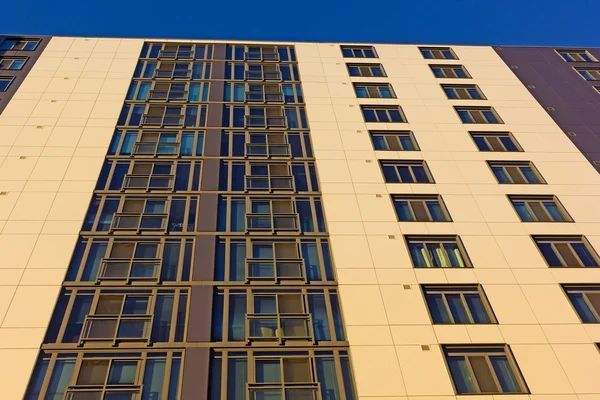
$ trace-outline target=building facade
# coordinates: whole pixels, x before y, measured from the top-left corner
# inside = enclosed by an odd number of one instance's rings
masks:
[[[0,370],[2,399],[276,400],[438,400],[465,399],[593,400],[600,397],[600,256],[600,178],[594,141],[598,126],[595,50],[320,43],[303,43],[138,39],[1,37],[0,42],[0,226]]]

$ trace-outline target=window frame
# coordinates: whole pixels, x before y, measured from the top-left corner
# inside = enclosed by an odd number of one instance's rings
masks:
[[[469,131],[469,135],[473,141],[475,145],[480,152],[487,152],[492,153],[496,152],[501,153],[507,152],[508,153],[515,153],[524,151],[522,147],[511,132],[507,131],[503,132],[483,131]],[[499,144],[503,146],[505,150],[503,151],[498,150],[494,150],[493,147],[485,137],[494,137],[498,138],[503,137],[508,137],[513,144],[517,149],[517,151],[506,150],[506,147],[502,141],[498,139]],[[475,140],[475,136],[483,137],[486,143],[491,150],[484,150],[480,149]]]
[[[382,64],[378,63],[346,63],[346,67],[348,71],[348,75],[351,77],[372,78],[383,78],[388,76]],[[381,76],[377,76],[373,74],[371,68],[376,67],[381,71],[382,75]],[[350,68],[352,68],[355,67],[362,73],[359,75],[352,75]],[[371,75],[363,75],[361,68],[368,68]]]
[[[23,63],[20,68],[16,69],[12,68],[0,68],[1,71],[22,71],[25,66],[27,63],[30,57],[26,56],[12,56],[0,55],[0,63],[4,60],[11,60],[11,66],[16,61],[23,61]]]
[[[419,50],[424,59],[428,59],[435,60],[433,59],[455,60],[459,60],[458,56],[456,54],[451,47],[419,47]],[[451,58],[445,57],[443,53],[445,51],[446,51],[450,52],[452,56]],[[426,51],[432,52],[430,53],[434,56],[430,58],[426,57],[424,52],[428,52]],[[440,53],[443,57],[435,57],[435,51],[439,51]]]
[[[447,344],[441,344],[442,352],[449,377],[456,395],[478,395],[529,394],[530,392],[522,373],[514,356],[508,344],[471,345]],[[489,370],[493,375],[493,379],[495,384],[500,391],[498,392],[482,392],[477,381],[476,376],[469,361],[467,368],[476,390],[476,392],[459,392],[453,377],[448,359],[452,354],[456,353],[456,356],[462,356],[466,359],[469,354],[481,355],[485,356]],[[493,357],[494,353],[489,352],[485,353],[485,349],[494,350],[500,349],[504,351],[495,353],[500,354],[505,356],[508,362],[511,367],[511,371],[519,384],[521,392],[503,392],[497,376],[489,359],[491,353]],[[480,349],[483,351],[477,352],[471,351]],[[459,352],[462,348],[463,352]]]
[[[340,45],[340,48],[343,58],[379,58],[374,46],[366,45],[367,46],[355,45]],[[365,55],[365,50],[369,50],[373,53],[373,57],[368,57],[370,56]],[[354,54],[351,56],[345,55],[345,49],[350,51]],[[357,57],[356,53],[358,50],[362,55]]]
[[[413,268],[422,268],[426,269],[433,268],[457,268],[461,269],[466,268],[473,268],[473,265],[469,257],[465,247],[459,235],[404,235],[404,240]],[[465,267],[452,267],[446,255],[444,257],[449,266],[445,267],[441,266],[434,266],[429,257],[426,263],[430,264],[432,266],[419,266],[415,265],[415,261],[412,256],[410,249],[410,243],[420,243],[424,244],[431,243],[441,243],[442,247],[446,243],[451,243],[456,245],[458,249]]]
[[[566,62],[571,63],[577,62],[588,63],[598,63],[598,60],[586,49],[562,49],[554,49],[557,54]],[[576,54],[581,60],[568,60],[563,54],[567,54],[568,57],[573,58],[572,54]],[[584,54],[592,61],[583,60],[583,58],[580,54],[582,53]]]
[[[488,100],[478,85],[474,84],[440,84],[441,87],[448,100],[474,100],[479,101],[484,100]],[[465,93],[467,93],[470,97],[460,97],[456,89],[464,89]],[[454,98],[448,97],[446,90],[451,89],[458,97]],[[480,98],[473,98],[468,90],[473,89],[479,94]]]
[[[597,292],[600,296],[600,285],[596,284],[560,284],[561,287],[570,305],[582,324],[600,324],[600,309],[597,309],[588,297],[587,292]],[[582,317],[575,306],[575,305],[569,296],[570,293],[579,294],[583,294],[584,301],[589,310],[592,314],[596,321],[593,322],[589,321],[584,321]]]
[[[396,131],[390,130],[369,130],[369,137],[375,151],[421,151],[420,147],[417,141],[413,131],[408,130],[404,131],[400,130]],[[399,145],[400,149],[376,149],[374,139],[373,141],[373,136],[379,136],[385,137],[394,137]],[[398,138],[401,136],[408,136],[414,148],[412,149],[404,149],[402,142]],[[389,146],[387,139],[384,139],[388,148]]]
[[[365,123],[408,123],[405,113],[400,105],[360,105],[361,112]],[[368,121],[365,114],[365,110],[373,110],[378,121]],[[400,121],[393,121],[391,117],[390,111],[398,111],[400,116]],[[381,121],[378,114],[379,111],[384,111],[389,119],[389,121]]]
[[[460,64],[429,64],[430,70],[434,78],[439,79],[472,79],[472,77],[464,65]],[[445,69],[454,69],[459,67],[464,73],[466,77],[460,77],[454,72],[453,72],[455,76],[448,76]],[[441,68],[444,73],[444,77],[439,77],[435,75],[434,68]]]
[[[420,286],[423,297],[432,325],[496,325],[499,323],[494,313],[490,303],[481,284],[421,284]],[[427,301],[427,297],[428,291],[439,292],[434,294],[441,294],[444,298],[444,304],[447,313],[451,320],[449,323],[439,322],[435,322]],[[471,294],[477,293],[484,307],[490,322],[482,323],[474,322],[471,311],[464,297],[464,293]],[[446,298],[446,293],[460,294],[461,298],[462,304],[466,311],[470,322],[466,324],[455,322],[449,305]]]
[[[35,51],[40,44],[42,40],[42,38],[25,37],[12,37],[8,36],[4,38],[4,41],[0,42],[0,48],[7,40],[8,41],[15,40],[18,42],[16,43],[23,42],[36,42],[34,48],[32,49],[14,49],[14,45],[9,49],[0,49],[0,52],[7,51]]]
[[[447,207],[444,202],[442,196],[438,194],[428,195],[417,195],[391,194],[390,198],[396,214],[398,222],[453,222],[453,221]],[[405,201],[409,203],[410,212],[413,218],[412,220],[401,220],[396,209],[396,201]],[[445,218],[443,221],[434,220],[431,218],[431,214],[426,204],[427,201],[433,201],[436,200]],[[412,202],[421,202],[424,209],[429,219],[427,220],[420,220],[418,219],[414,210]]]
[[[353,82],[353,87],[357,98],[362,99],[372,98],[379,99],[386,99],[397,98],[394,89],[390,83],[379,83],[357,82]],[[386,97],[382,96],[380,88],[386,88],[389,90],[391,97]],[[368,96],[364,97],[359,96],[357,89],[364,88]],[[378,96],[370,96],[370,90],[371,88],[377,91]]]
[[[600,82],[600,67],[573,67],[573,68],[578,74],[581,78],[588,82]],[[588,72],[589,75],[596,79],[588,79],[584,76],[583,72],[587,72],[585,71],[593,71],[593,73]]]
[[[384,179],[384,183],[389,184],[436,184],[435,180],[425,160],[390,160],[380,159],[379,164],[383,179]],[[411,177],[415,178],[415,174],[410,166],[417,165],[423,167],[424,171],[428,178],[429,182],[417,182],[416,179],[412,182],[402,182],[396,169],[396,174],[399,178],[399,182],[386,182],[385,174],[383,170],[384,164],[397,165],[405,166],[409,166],[410,169]]]
[[[540,255],[545,262],[548,268],[564,268],[568,269],[573,268],[600,268],[600,257],[585,235],[530,235]],[[564,243],[569,245],[569,250],[572,256],[576,258],[580,265],[576,266],[568,266],[563,257],[553,244],[555,243]],[[595,262],[596,262],[596,266],[585,266],[581,259],[570,243],[575,243],[582,244]],[[540,241],[542,243],[550,242],[555,257],[563,264],[559,266],[551,266],[545,257],[539,245]]]
[[[458,117],[462,124],[471,124],[478,125],[476,124],[487,125],[497,125],[504,124],[504,122],[497,112],[494,107],[490,106],[453,106],[454,109]],[[484,112],[491,112],[496,120],[498,122],[489,122],[485,116]],[[472,121],[473,122],[468,122],[463,120],[461,116],[461,112],[467,112]],[[480,118],[482,118],[487,122],[478,122],[471,112],[480,113]]]
[[[557,196],[553,195],[514,195],[508,194],[507,196],[520,221],[526,223],[536,222],[555,223],[574,222],[574,221],[564,206],[560,201]],[[534,202],[536,201],[540,203],[551,201],[554,202],[559,212],[564,219],[561,221],[550,220],[544,221],[537,220],[537,217],[534,211],[529,204],[530,201]],[[529,214],[533,216],[536,220],[531,221],[525,221],[522,219],[515,206],[514,201],[521,201],[525,202],[525,206]],[[543,209],[548,217],[552,218],[551,214],[547,211],[546,207],[542,205]]]
[[[3,90],[0,90],[0,93],[4,93],[8,91],[11,86],[14,82],[16,78],[17,77],[11,76],[0,76],[0,81],[4,81],[9,82]]]
[[[485,162],[488,166],[492,175],[493,175],[496,180],[498,184],[509,185],[538,185],[547,184],[547,183],[540,172],[535,166],[533,162],[529,161],[513,161],[489,160]],[[525,167],[529,167],[536,176],[540,182],[531,183],[527,182],[526,178],[524,182],[512,182],[512,177],[506,172],[505,167]],[[492,167],[500,167],[504,168],[505,175],[510,178],[511,182],[504,183],[499,181],[494,172]],[[524,179],[525,176],[519,168],[519,172]]]

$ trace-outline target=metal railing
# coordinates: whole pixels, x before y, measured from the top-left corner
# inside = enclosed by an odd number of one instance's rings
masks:
[[[172,101],[186,101],[188,97],[188,91],[149,91],[149,100]]]
[[[273,176],[259,175],[246,175],[245,178],[246,191],[273,191],[278,190],[289,191],[294,191],[294,181],[292,175]]]
[[[246,71],[245,76],[247,80],[267,80],[278,81],[282,80],[282,77],[280,72],[276,72],[254,71]]]
[[[139,231],[143,230],[150,231],[165,231],[167,226],[168,214],[164,213],[116,213],[115,212],[111,227],[111,231]]]
[[[142,385],[111,385],[107,386],[95,385],[91,386],[85,385],[87,386],[70,386],[66,389],[64,400],[91,400],[89,399],[97,400],[111,399],[113,398],[118,399],[137,400],[141,399]]]
[[[186,50],[168,51],[164,51],[164,50],[159,52],[159,58],[181,59],[193,59],[195,54],[196,53],[192,50]]]
[[[282,342],[286,340],[304,340],[313,341],[312,322],[310,314],[302,313],[296,314],[247,314],[246,321],[246,330],[248,334],[247,340],[251,341],[264,340]]]
[[[135,142],[133,148],[132,155],[157,156],[178,156],[180,151],[180,142],[145,142]]]
[[[175,69],[163,70],[157,69],[154,73],[154,78],[165,79],[172,79],[176,78],[185,79],[190,79],[192,75],[192,70],[179,70]]]
[[[125,281],[130,284],[133,281],[142,281],[153,282],[158,281],[160,274],[161,259],[128,259],[110,258],[108,259],[102,259],[97,279],[97,281]]]
[[[306,383],[289,383],[275,383],[271,384],[267,383],[249,383],[247,384],[249,400],[262,400],[267,398],[271,399],[288,400],[320,400],[320,388],[319,383],[314,383],[310,382]]]
[[[280,258],[276,259],[258,258],[248,258],[246,261],[246,281],[274,281],[278,282],[284,280],[290,280],[295,281],[299,280],[306,281],[304,260],[301,258]]]
[[[263,128],[270,127],[286,127],[287,125],[286,117],[282,115],[283,116],[279,116],[245,115],[245,123],[246,127],[259,127]]]
[[[115,343],[123,341],[149,341],[151,332],[153,315],[135,315],[137,314],[125,315],[87,315],[84,321],[80,342],[91,341],[112,341]]]
[[[279,92],[280,93],[274,93],[254,92],[247,91],[245,94],[245,102],[276,102],[283,103],[284,98],[283,97],[283,93]]]
[[[289,144],[276,144],[254,143],[246,143],[245,146],[246,152],[246,156],[251,157],[290,157],[291,153],[291,149]]]
[[[178,114],[155,115],[149,114],[144,114],[142,117],[142,125],[161,126],[182,126],[184,121],[184,115]]]
[[[245,60],[248,61],[279,61],[279,54],[277,53],[255,52],[245,52]]]
[[[294,213],[269,214],[265,213],[251,213],[246,215],[246,225],[247,231],[299,231],[299,221],[298,214]]]

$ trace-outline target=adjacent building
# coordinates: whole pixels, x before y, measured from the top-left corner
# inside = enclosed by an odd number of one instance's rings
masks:
[[[600,69],[594,49],[445,46],[0,36],[0,360],[0,399],[273,400],[459,400],[473,394],[482,399],[591,400],[600,397],[600,179],[597,148]]]

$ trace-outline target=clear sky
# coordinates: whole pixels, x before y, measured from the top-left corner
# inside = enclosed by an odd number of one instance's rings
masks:
[[[365,42],[433,44],[531,45],[547,45],[600,47],[600,28],[598,24],[600,12],[600,0],[304,0],[119,0],[20,0],[3,2],[0,21],[0,34],[72,35],[77,36],[263,40]]]

